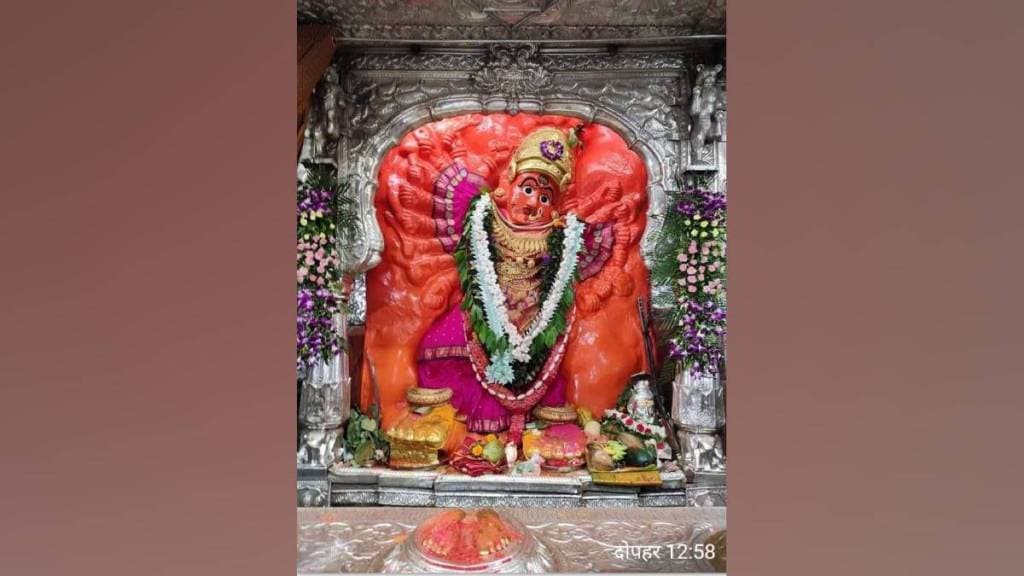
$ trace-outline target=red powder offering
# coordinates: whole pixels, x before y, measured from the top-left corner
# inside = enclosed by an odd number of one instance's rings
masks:
[[[500,518],[493,510],[485,510],[467,512],[460,510],[451,510],[443,512],[424,523],[418,533],[418,546],[426,555],[448,563],[469,565],[492,561],[506,556],[511,544],[521,541],[523,536]]]

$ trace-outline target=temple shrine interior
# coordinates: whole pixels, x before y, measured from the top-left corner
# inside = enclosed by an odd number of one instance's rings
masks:
[[[663,571],[722,572],[725,566],[726,448],[727,95],[724,0],[445,0],[391,1],[298,0],[297,212],[297,493],[300,573],[496,571],[529,572]]]

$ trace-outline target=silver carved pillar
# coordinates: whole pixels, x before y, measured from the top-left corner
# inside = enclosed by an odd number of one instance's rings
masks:
[[[340,460],[344,447],[344,425],[350,413],[351,400],[348,351],[344,349],[328,359],[320,359],[299,374],[298,438],[297,449],[298,506],[330,506],[330,487],[328,472],[333,464]],[[330,164],[337,167],[336,154],[339,130],[338,125],[338,106],[341,98],[338,71],[331,65],[319,83],[312,97],[305,137],[300,159],[320,164]],[[347,304],[350,288],[346,280],[338,297],[338,310],[333,319],[337,333],[347,338]],[[307,172],[300,162],[297,177],[304,179]]]
[[[297,461],[299,467],[327,469],[334,463],[342,448],[342,426],[347,419],[350,411],[350,382],[347,354],[343,351],[327,360],[321,359],[306,371],[302,378],[298,417],[301,430]],[[340,311],[334,318],[340,334],[345,334],[346,322],[343,302]]]
[[[677,434],[682,452],[682,465],[687,474],[720,474],[725,472],[725,453],[719,432],[725,423],[724,389],[719,375],[704,375],[694,376],[690,371],[679,366],[673,386],[672,416],[679,429]]]
[[[345,423],[349,416],[351,404],[351,383],[347,351],[343,350],[328,360],[320,359],[300,375],[300,393],[298,415],[299,427],[297,457],[298,477],[298,506],[329,506],[329,483],[327,473],[336,461],[340,461],[344,447]],[[333,319],[339,334],[347,335],[347,289],[339,298],[339,311]]]
[[[679,364],[673,384],[672,417],[678,427],[677,436],[682,450],[681,463],[688,477],[695,479],[700,488],[688,489],[688,501],[694,496],[690,505],[725,505],[724,478],[726,466],[726,455],[722,432],[725,425],[725,390],[723,374],[695,375]],[[722,64],[695,66],[695,76],[690,93],[688,153],[684,178],[685,184],[726,191],[726,93]]]

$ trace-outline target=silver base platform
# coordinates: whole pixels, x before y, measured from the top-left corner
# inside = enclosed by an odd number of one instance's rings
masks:
[[[726,506],[725,474],[699,474],[688,482],[682,470],[662,472],[663,484],[659,487],[619,487],[594,484],[585,469],[569,473],[544,473],[540,476],[489,475],[470,477],[444,467],[427,471],[405,471],[382,468],[360,468],[336,466],[329,471],[299,471],[299,507],[355,506],[456,507],[571,508]]]
[[[597,509],[574,509],[517,508],[501,510],[526,525],[537,537],[558,550],[567,563],[558,571],[573,573],[614,572],[713,573],[717,565],[680,554],[684,547],[693,550],[696,544],[708,542],[710,536],[726,529],[726,509],[719,507],[702,508],[641,508],[624,515],[619,510]],[[301,575],[352,573],[366,573],[374,557],[402,539],[418,524],[436,513],[435,508],[368,508],[298,509],[298,554],[297,573]],[[644,555],[616,553],[617,548],[624,545],[644,547]],[[630,548],[635,553],[641,548]]]

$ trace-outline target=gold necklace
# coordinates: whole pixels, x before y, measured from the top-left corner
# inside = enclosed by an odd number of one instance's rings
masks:
[[[517,257],[524,258],[533,257],[546,252],[548,236],[550,232],[550,225],[545,226],[541,231],[524,231],[516,230],[513,224],[506,222],[497,208],[492,205],[492,212],[494,216],[492,230],[499,244],[509,252]]]

